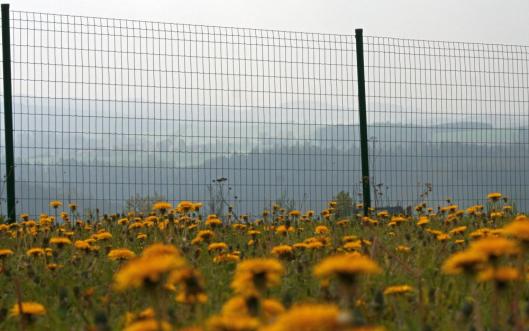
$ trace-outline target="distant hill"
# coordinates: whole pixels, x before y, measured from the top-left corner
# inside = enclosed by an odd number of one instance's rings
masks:
[[[206,201],[210,198],[206,187],[216,178],[224,177],[228,178],[226,185],[230,187],[228,202],[235,204],[238,210],[258,213],[263,206],[283,196],[293,200],[299,208],[323,208],[325,202],[344,189],[356,197],[360,191],[360,167],[359,148],[353,144],[343,148],[307,143],[294,146],[285,143],[263,148],[256,147],[248,153],[233,153],[207,160],[194,167],[178,167],[162,162],[147,166],[131,164],[116,165],[87,159],[62,159],[57,156],[54,163],[36,165],[17,158],[17,195],[21,211],[36,213],[48,209],[47,204],[52,199],[79,201],[81,208],[99,208],[103,212],[121,210],[126,199],[135,194],[143,195],[157,193],[162,194],[172,200],[190,199]],[[416,203],[425,183],[431,183],[434,189],[430,198],[439,202],[448,197],[463,205],[481,202],[488,192],[497,190],[512,197],[523,210],[529,209],[529,177],[526,172],[529,167],[529,145],[523,144],[423,143],[379,143],[369,161],[375,185],[380,184],[383,195],[377,199],[378,206],[407,206]],[[193,151],[179,152],[179,157],[193,157]],[[154,155],[145,152],[146,157]]]

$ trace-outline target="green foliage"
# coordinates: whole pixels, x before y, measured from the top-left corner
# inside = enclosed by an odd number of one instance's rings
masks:
[[[290,211],[295,209],[295,202],[294,200],[289,198],[285,192],[282,192],[280,196],[274,201],[274,204],[280,207],[280,208],[284,208],[286,211]]]
[[[142,196],[138,194],[135,195],[126,200],[125,207],[125,213],[131,212],[140,213],[146,215],[151,211],[153,204],[159,201],[164,201],[167,199],[162,195],[156,193],[151,195]]]
[[[349,192],[342,191],[338,193],[334,199],[335,202],[336,200],[336,206],[335,215],[338,219],[346,217],[353,215],[354,209],[353,204],[353,200],[349,193]]]

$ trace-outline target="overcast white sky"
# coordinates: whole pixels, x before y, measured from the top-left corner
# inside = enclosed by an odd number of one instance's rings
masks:
[[[261,28],[317,32],[340,33],[350,33],[356,28],[365,28],[365,35],[373,35],[409,38],[483,42],[529,45],[529,0],[141,0],[12,0],[11,4],[12,10],[36,11],[53,13],[137,19],[181,23]]]

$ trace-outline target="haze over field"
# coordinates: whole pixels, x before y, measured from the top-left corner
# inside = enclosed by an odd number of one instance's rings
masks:
[[[17,194],[20,210],[35,213],[46,209],[50,200],[78,201],[82,208],[99,209],[104,212],[121,211],[127,199],[137,194],[142,196],[160,194],[172,201],[187,199],[206,201],[211,198],[208,189],[214,179],[227,177],[226,187],[232,188],[225,199],[239,210],[257,213],[262,207],[282,197],[295,201],[297,207],[323,207],[325,202],[343,190],[358,198],[360,175],[359,127],[354,120],[349,124],[339,124],[336,119],[324,124],[304,123],[298,120],[251,122],[215,122],[209,114],[205,122],[196,114],[183,120],[173,119],[145,119],[132,111],[124,117],[114,116],[117,104],[98,111],[105,113],[106,117],[92,116],[76,117],[74,111],[65,109],[62,115],[52,100],[51,107],[38,111],[35,104],[16,104],[16,133]],[[527,208],[529,199],[527,170],[529,127],[523,123],[509,128],[502,124],[460,121],[440,123],[371,122],[368,129],[371,175],[383,194],[374,201],[378,207],[414,205],[427,182],[434,187],[430,200],[437,202],[449,197],[468,205],[480,202],[489,191],[499,190],[513,198],[520,208]],[[24,121],[24,116],[35,119],[41,116],[22,114],[24,109],[43,114],[55,113],[52,117],[42,117],[42,121]],[[145,113],[155,105],[136,103],[121,105],[126,109],[140,109]],[[204,109],[187,110],[172,115],[202,113]],[[156,114],[171,114],[169,108]],[[98,107],[85,104],[83,110]]]

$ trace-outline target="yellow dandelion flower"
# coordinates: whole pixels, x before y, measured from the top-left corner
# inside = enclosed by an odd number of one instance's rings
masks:
[[[191,326],[189,327],[185,327],[178,330],[179,331],[203,331],[205,330],[198,326]]]
[[[257,331],[260,326],[259,319],[243,315],[238,316],[235,318],[232,316],[216,315],[209,318],[206,324],[207,325],[206,329],[209,331]]]
[[[314,268],[314,273],[316,277],[325,281],[326,280],[332,277],[336,277],[341,281],[350,282],[354,281],[357,276],[363,274],[377,274],[382,271],[376,262],[369,258],[369,257],[357,254],[345,254],[343,255],[339,255],[327,257]]]
[[[324,234],[329,233],[329,228],[323,225],[322,225],[315,227],[315,233],[318,234]]]
[[[453,235],[460,234],[464,233],[467,229],[467,226],[460,226],[455,228],[454,228],[448,232],[449,234]]]
[[[502,194],[498,192],[492,192],[487,195],[487,198],[492,201],[497,201],[502,198]]]
[[[473,205],[475,206],[471,206],[466,209],[466,212],[467,214],[477,216],[480,212],[480,208],[479,210],[477,205]]]
[[[346,235],[342,237],[342,242],[344,242],[345,243],[354,241],[358,239],[358,237],[354,235]]]
[[[173,207],[172,206],[169,202],[160,201],[153,204],[152,209],[154,211],[158,211],[163,214],[164,214]]]
[[[455,205],[452,205],[446,206],[446,210],[449,212],[454,213],[458,210],[459,206],[454,204]]]
[[[205,303],[208,297],[205,291],[204,280],[200,272],[192,268],[187,267],[174,271],[170,274],[167,282],[169,286],[174,286],[178,293],[176,298],[177,302],[190,304],[201,303]]]
[[[346,242],[343,246],[344,249],[348,251],[360,250],[362,247],[362,241],[360,240],[355,240],[357,241]]]
[[[247,233],[249,236],[256,237],[256,236],[261,234],[261,231],[257,230],[249,230]]]
[[[58,200],[54,200],[49,203],[49,206],[55,209],[56,209],[62,206],[62,202]]]
[[[14,254],[14,252],[10,249],[0,249],[0,259],[1,259]]]
[[[320,249],[324,247],[324,244],[322,242],[318,241],[310,241],[312,242],[304,243],[305,244],[304,248],[314,250]]]
[[[65,237],[70,238],[74,236],[75,234],[75,232],[71,231],[65,231],[63,234]]]
[[[326,304],[304,304],[302,305],[297,305],[293,307],[285,313],[279,316],[275,322],[270,326],[262,330],[269,331],[291,331],[295,330],[312,331],[334,331],[345,330],[345,323],[342,319],[340,310],[336,305]]]
[[[128,261],[114,276],[114,288],[118,291],[122,291],[131,288],[137,288],[146,285],[155,285],[161,280],[164,275],[167,275],[171,272],[185,266],[185,261],[177,255],[163,255],[145,256]]]
[[[59,247],[61,247],[67,245],[71,245],[72,243],[70,239],[66,237],[52,237],[49,242],[52,245],[56,245]]]
[[[395,216],[390,219],[390,222],[398,224],[408,221],[408,219],[402,216]]]
[[[222,307],[221,314],[224,316],[232,316],[234,317],[242,315],[247,316],[257,316],[258,310],[261,310],[266,320],[271,320],[285,312],[285,308],[279,301],[271,299],[262,299],[257,296],[252,295],[248,296],[242,296],[235,296],[226,301]]]
[[[411,248],[409,246],[405,245],[398,245],[395,250],[398,252],[404,253],[408,253],[411,252]]]
[[[144,227],[144,224],[141,222],[135,222],[131,224],[128,227],[129,230],[139,229]]]
[[[462,273],[474,273],[482,265],[487,261],[487,255],[483,253],[478,251],[466,250],[467,251],[458,252],[454,254],[444,261],[442,268],[442,272],[446,274],[454,275]]]
[[[436,240],[441,242],[446,241],[450,239],[450,236],[449,235],[445,233],[441,233],[436,236]]]
[[[34,257],[39,256],[43,256],[47,254],[43,248],[34,247],[36,248],[31,248],[27,250],[26,255],[28,256],[32,256]]]
[[[521,241],[528,242],[529,240],[529,220],[516,220],[515,218],[515,220],[506,226],[505,226],[503,230],[505,234],[517,239]]]
[[[138,313],[135,313],[127,312],[125,318],[125,325],[128,326],[133,323],[142,320],[150,319],[154,319],[156,317],[154,309],[150,307],[149,307]]]
[[[123,331],[169,331],[173,330],[172,326],[168,322],[162,321],[155,319],[142,319],[132,323],[124,328]]]
[[[110,260],[120,260],[120,261],[124,260],[128,260],[133,258],[137,255],[134,252],[128,249],[124,248],[119,248],[115,249],[111,249],[107,256]]]
[[[240,256],[236,254],[231,253],[227,253],[225,254],[220,254],[216,256],[213,258],[213,262],[217,264],[224,263],[232,262],[236,263],[240,261]]]
[[[308,244],[306,243],[296,243],[292,245],[293,248],[297,250],[301,250],[306,249],[308,248]],[[320,242],[320,244],[323,248],[323,244],[322,246]]]
[[[383,294],[387,296],[389,295],[393,295],[409,293],[415,290],[414,289],[414,288],[408,285],[398,285],[394,286],[390,286],[385,288]]]
[[[490,217],[492,220],[496,220],[501,218],[504,217],[504,213],[501,211],[495,211],[490,213]]]
[[[529,217],[527,215],[523,214],[519,214],[512,220],[515,221],[529,221]]]
[[[112,239],[112,235],[110,232],[106,231],[102,231],[102,232],[97,233],[92,236],[92,238],[98,241],[101,241],[108,240]]]
[[[293,251],[293,247],[289,245],[278,245],[272,248],[272,254],[281,257],[288,256],[292,256],[291,255]]]
[[[473,239],[477,239],[484,238],[490,235],[491,230],[487,228],[481,228],[471,232],[469,235],[469,237]]]
[[[302,213],[298,210],[293,210],[289,212],[289,216],[294,217],[299,217],[301,214]]]
[[[245,293],[249,292],[262,291],[267,288],[279,285],[281,281],[281,277],[284,272],[284,269],[282,265],[278,260],[274,259],[257,258],[243,261],[237,265],[231,286],[237,293]]]
[[[10,311],[10,316],[14,317],[17,316],[23,315],[28,317],[31,316],[36,316],[45,315],[46,311],[45,307],[41,304],[36,302],[20,302],[22,303],[17,303],[13,305]]]
[[[490,281],[494,281],[498,283],[503,284],[512,281],[519,280],[521,276],[516,268],[503,266],[496,268],[490,267],[480,272],[477,276],[477,280],[481,282]]]
[[[441,231],[427,228],[426,231],[427,232],[435,236],[437,236],[443,234],[445,234]]]
[[[383,218],[388,218],[389,216],[389,212],[385,210],[384,210],[382,211],[381,211],[377,213],[377,217],[381,218],[385,219]]]
[[[182,201],[177,205],[176,209],[181,213],[186,213],[193,210],[194,208],[194,203],[190,201]]]
[[[203,240],[209,240],[214,237],[215,237],[215,232],[214,232],[210,230],[199,230],[197,234],[197,238],[199,238]]]
[[[193,203],[193,205],[192,210],[194,211],[198,211],[203,207],[203,203],[199,202],[197,202]]]
[[[337,222],[336,221],[336,225],[341,226],[345,226],[349,224],[351,222],[347,219],[343,219],[341,220]]]
[[[49,263],[48,265],[47,263],[47,267],[50,271],[54,271],[63,267],[63,265],[54,263]]]
[[[247,225],[239,223],[235,223],[237,224],[233,224],[232,227],[235,230],[245,230],[247,227]]]
[[[74,242],[74,246],[76,249],[83,250],[89,250],[91,245],[90,244],[88,241],[84,240],[78,240]]]
[[[428,217],[426,216],[420,216],[418,222],[415,224],[418,226],[423,226],[429,223],[430,221]]]
[[[164,255],[168,255],[181,256],[181,254],[177,247],[173,245],[169,244],[158,243],[154,243],[143,250],[142,255],[144,257],[152,257]]]
[[[518,245],[515,241],[500,237],[487,237],[471,243],[469,249],[485,254],[488,257],[495,257],[507,255],[515,255],[519,253],[520,249]]]
[[[127,218],[122,218],[120,219],[116,222],[120,225],[127,225],[129,223],[129,219]]]
[[[208,252],[217,251],[224,251],[228,250],[228,246],[226,243],[222,242],[215,242],[217,243],[212,243],[208,245]]]
[[[292,233],[295,232],[295,228],[291,226],[281,225],[275,229],[275,232],[278,234],[282,234],[284,235],[288,233]]]

